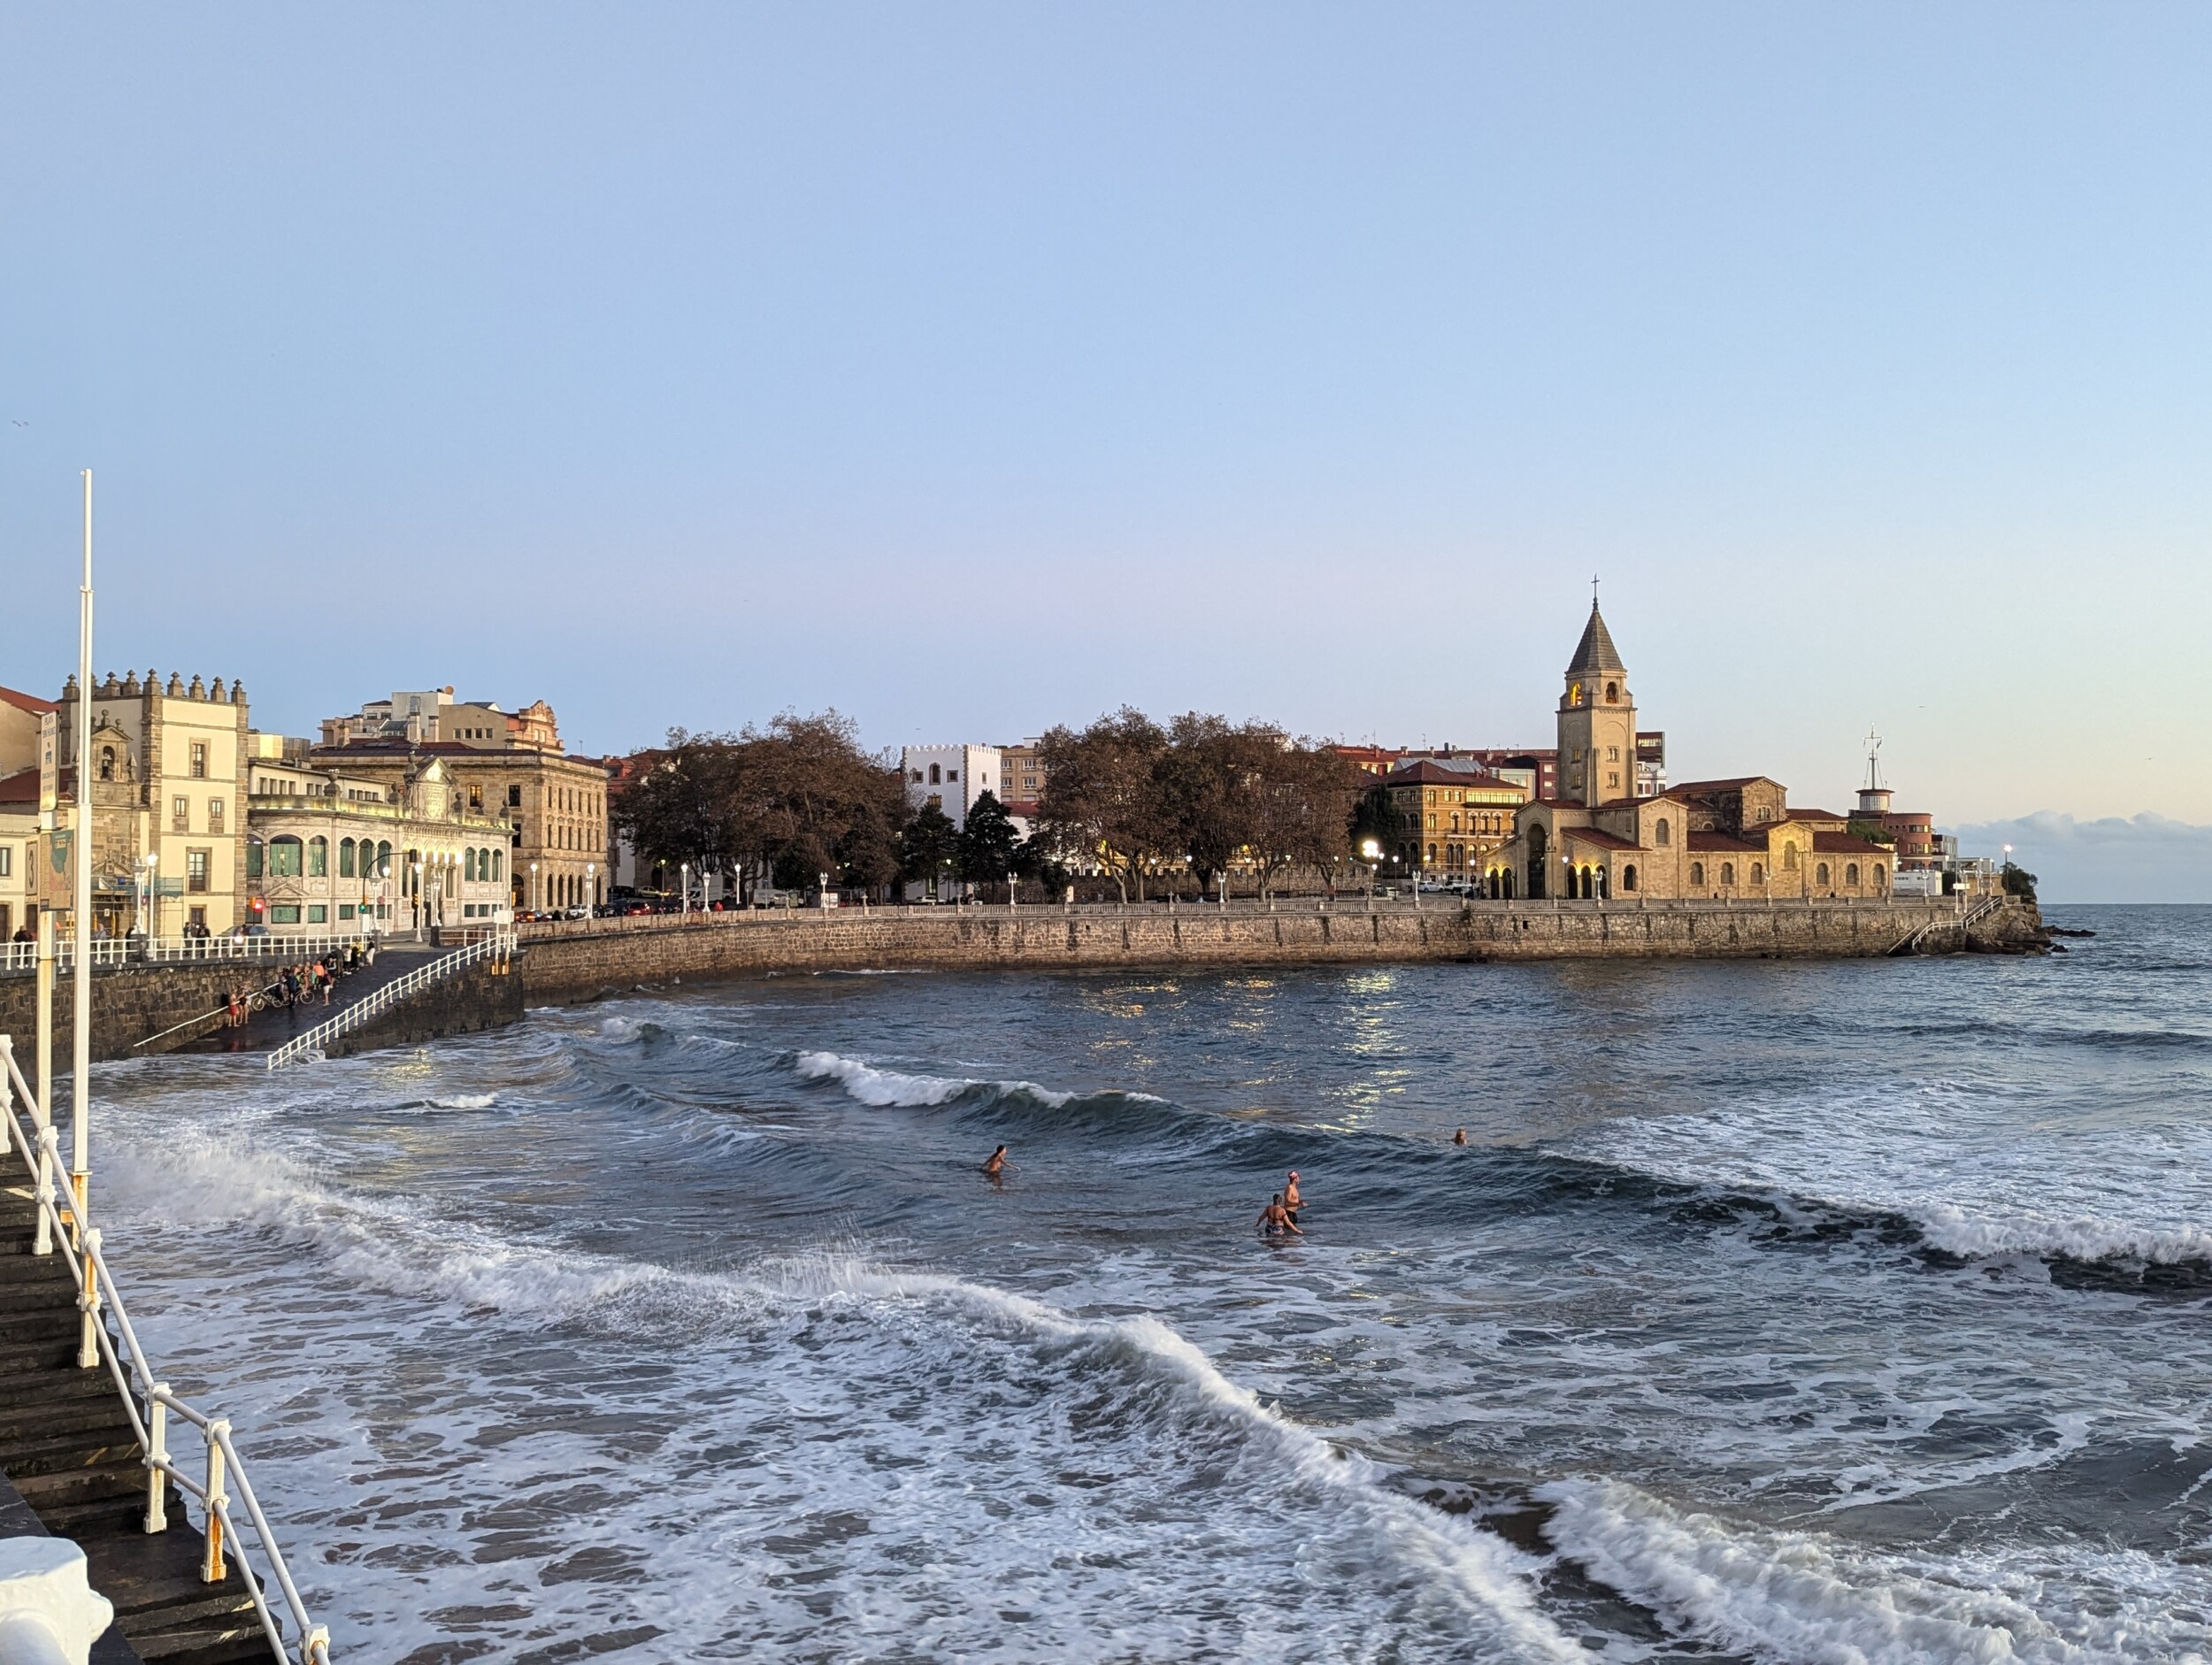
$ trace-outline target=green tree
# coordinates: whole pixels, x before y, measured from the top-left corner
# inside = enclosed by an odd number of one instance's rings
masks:
[[[934,896],[940,879],[953,871],[960,854],[960,834],[936,799],[932,799],[906,823],[901,841],[902,870],[906,879],[925,883]]]
[[[1141,712],[1125,707],[1078,733],[1061,725],[1047,733],[1039,742],[1039,756],[1048,772],[1039,815],[1039,826],[1056,848],[1095,864],[1113,878],[1125,900],[1133,890],[1141,902],[1146,876],[1158,868],[1178,843],[1172,817],[1160,790],[1156,771],[1169,745],[1164,732]]]
[[[2008,860],[2001,871],[2002,887],[2006,894],[2032,902],[2037,900],[2037,876]]]
[[[957,863],[960,877],[972,884],[1003,883],[1012,868],[1012,860],[1020,838],[1014,825],[995,794],[987,789],[970,806],[958,835]]]

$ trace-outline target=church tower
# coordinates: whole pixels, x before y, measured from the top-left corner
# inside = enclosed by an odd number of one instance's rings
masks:
[[[1592,612],[1565,676],[1565,686],[1557,715],[1558,796],[1563,801],[1591,807],[1635,796],[1636,715],[1623,663],[1604,623],[1594,594]]]

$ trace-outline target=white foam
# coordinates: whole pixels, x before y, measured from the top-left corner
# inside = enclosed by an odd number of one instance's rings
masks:
[[[2212,1635],[2200,1623],[2169,1613],[2170,1592],[2147,1557],[2121,1555],[2101,1569],[2078,1559],[2065,1569],[1970,1555],[1939,1563],[1853,1547],[1813,1533],[1739,1526],[1707,1514],[1678,1510],[1630,1485],[1573,1480],[1540,1486],[1538,1495],[1555,1507],[1547,1531],[1558,1548],[1601,1583],[1656,1609],[1678,1635],[1799,1665],[1954,1665],[1959,1661],[2070,1661],[2194,1659]],[[2101,1573],[2105,1587],[2085,1602],[2069,1589]]]
[[[440,1109],[464,1110],[490,1108],[496,1101],[497,1095],[495,1092],[476,1093],[462,1093],[432,1097],[426,1101],[430,1107]]]
[[[841,1083],[848,1095],[864,1104],[882,1108],[925,1108],[943,1104],[972,1089],[988,1086],[1006,1093],[1021,1093],[1055,1109],[1071,1101],[1074,1095],[1022,1080],[987,1082],[977,1078],[901,1073],[825,1050],[801,1053],[792,1066],[796,1073],[807,1079],[831,1079]]]

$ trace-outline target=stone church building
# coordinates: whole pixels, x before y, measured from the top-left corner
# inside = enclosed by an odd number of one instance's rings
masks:
[[[1636,898],[1730,900],[1875,898],[1887,896],[1894,858],[1893,848],[1852,832],[1850,817],[1820,809],[1790,808],[1783,785],[1762,775],[1683,783],[1647,797],[1634,792],[1638,715],[1624,664],[1594,600],[1589,619],[1565,674],[1557,715],[1558,784],[1556,796],[1525,804],[1515,816],[1513,836],[1490,859],[1484,876],[1484,894],[1494,898]]]

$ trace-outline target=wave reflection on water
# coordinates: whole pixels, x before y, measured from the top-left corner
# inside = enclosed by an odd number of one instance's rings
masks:
[[[2200,1030],[2212,913],[2078,910],[2102,934],[2054,961],[1399,968],[1181,976],[777,979],[534,1017],[514,1031],[259,1078],[225,1058],[158,1060],[102,1076],[109,1232],[156,1355],[224,1402],[349,1658],[948,1659],[2191,1660],[2212,1646],[2205,1410],[2210,1119]],[[1306,1188],[1308,1238],[1271,1249],[1251,1220],[1290,1167]],[[975,1170],[1002,1140],[1016,1165],[996,1189]]]

